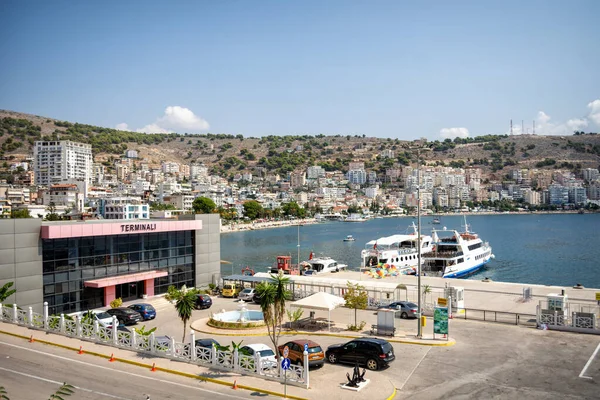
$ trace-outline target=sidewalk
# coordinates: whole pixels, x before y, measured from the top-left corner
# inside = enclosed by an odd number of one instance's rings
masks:
[[[205,367],[194,364],[153,356],[116,347],[108,346],[61,335],[51,334],[41,331],[3,322],[0,326],[0,334],[21,338],[25,344],[33,338],[32,346],[51,346],[73,351],[73,357],[87,357],[90,362],[94,357],[100,364],[114,356],[114,361],[134,365],[149,371],[155,366],[156,373],[164,373],[177,375],[212,383],[232,387],[236,381],[238,389],[250,391],[278,397],[284,397],[284,385],[278,382],[267,380],[252,376],[246,376]],[[396,391],[395,386],[382,375],[375,372],[367,371],[367,377],[370,381],[367,387],[358,392],[341,389],[338,384],[346,383],[346,371],[351,371],[351,367],[347,369],[341,368],[330,369],[332,371],[310,370],[310,389],[287,385],[287,398],[296,399],[315,399],[319,398],[338,399],[347,399],[350,395],[353,399],[366,400],[394,398]],[[84,354],[79,356],[80,345],[83,350]]]

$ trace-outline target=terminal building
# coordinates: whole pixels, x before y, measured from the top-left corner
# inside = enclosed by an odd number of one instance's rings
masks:
[[[42,311],[43,302],[48,302],[50,314],[69,313],[107,306],[117,297],[127,301],[164,293],[169,286],[205,287],[210,283],[217,282],[220,272],[220,216],[216,214],[181,215],[178,219],[109,220],[67,221],[48,222],[37,219],[0,219],[0,286],[12,281],[17,292],[5,301],[23,308],[31,306],[37,313]]]

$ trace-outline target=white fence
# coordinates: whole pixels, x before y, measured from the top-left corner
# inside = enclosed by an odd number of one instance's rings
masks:
[[[195,346],[195,331],[190,332],[190,343],[184,343],[177,342],[172,338],[158,337],[153,333],[148,336],[137,334],[134,329],[130,332],[118,330],[118,320],[113,315],[113,322],[111,327],[102,327],[96,320],[91,325],[76,317],[70,319],[62,314],[58,316],[48,316],[48,303],[44,303],[43,316],[33,312],[31,307],[26,310],[19,309],[17,305],[7,306],[0,304],[0,321],[11,323],[56,334],[83,339],[111,346],[144,353],[149,353],[156,356],[194,363],[205,367],[283,382],[287,380],[288,384],[309,388],[309,369],[299,365],[290,365],[288,370],[283,370],[278,363],[262,360],[257,353],[254,357],[239,353],[237,348],[232,351],[219,351],[216,347],[208,348]],[[304,352],[304,365],[308,365],[308,352]]]
[[[541,300],[537,306],[537,322],[538,326],[543,326],[549,329],[587,333],[600,334],[600,328],[598,325],[598,318],[600,314],[600,306],[589,303],[578,303],[566,302],[559,307],[547,300]]]

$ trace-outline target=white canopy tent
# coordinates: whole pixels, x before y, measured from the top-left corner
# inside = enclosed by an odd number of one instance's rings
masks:
[[[322,310],[328,310],[328,328],[330,331],[331,316],[331,310],[336,308],[345,304],[345,299],[325,292],[317,292],[317,293],[302,299],[289,304],[293,307],[299,307],[311,309]]]

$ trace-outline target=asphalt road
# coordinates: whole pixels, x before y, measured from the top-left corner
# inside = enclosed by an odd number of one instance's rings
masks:
[[[458,343],[451,347],[431,347],[393,343],[396,359],[389,368],[368,374],[377,374],[393,383],[398,390],[397,398],[424,399],[449,398],[473,399],[488,398],[513,398],[544,399],[552,398],[577,399],[585,398],[598,399],[600,376],[600,350],[593,355],[600,342],[599,336],[551,331],[543,331],[527,327],[454,319],[451,323],[451,333]],[[161,334],[173,335],[178,341],[182,337],[182,324],[178,320],[173,306],[162,299],[155,299],[158,312],[157,319],[146,324],[156,326]],[[346,372],[351,372],[351,366],[333,365],[326,363],[322,369],[311,372],[311,384],[324,386],[344,381]],[[238,310],[236,299],[214,298],[214,306],[209,310],[195,310],[193,319],[203,318],[221,309]],[[264,343],[273,347],[268,337],[239,337],[213,336],[223,344],[242,340],[246,343]],[[342,323],[353,322],[353,310],[337,309],[332,312],[332,319]],[[331,344],[344,342],[348,339],[318,336],[312,338],[324,348]],[[359,320],[376,323],[373,311],[359,311]],[[415,320],[402,320],[401,324],[407,330],[417,326]],[[294,336],[281,336],[279,344],[283,343]],[[332,399],[346,396],[336,397],[337,388],[332,388]],[[249,305],[250,309],[258,309],[257,305]]]
[[[0,339],[0,385],[6,389],[8,398],[15,400],[37,400],[49,398],[65,381],[75,387],[75,393],[65,399],[80,400],[97,399],[146,400],[148,395],[151,400],[178,399],[211,399],[226,400],[255,398],[256,394],[241,390],[235,392],[232,388],[198,381],[173,375],[155,373],[122,363],[110,363],[106,360],[90,356],[75,356],[72,351],[46,346],[40,350],[27,347],[23,340],[3,335]]]

